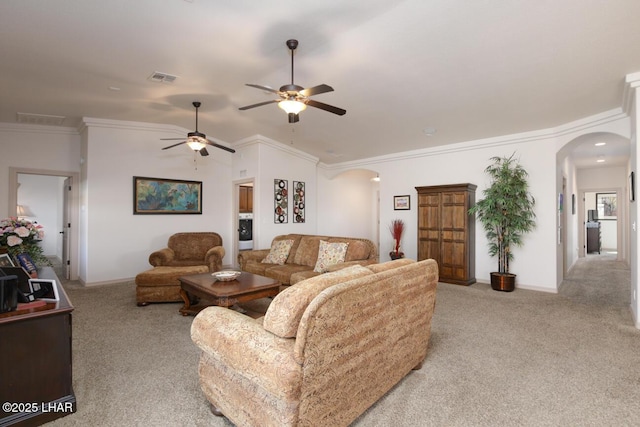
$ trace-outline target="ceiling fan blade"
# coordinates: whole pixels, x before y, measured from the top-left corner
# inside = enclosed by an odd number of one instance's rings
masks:
[[[248,86],[256,88],[262,90],[278,94],[279,93],[276,89],[266,86],[254,84],[245,84]]]
[[[208,156],[209,154],[205,147],[203,147],[203,148],[199,150],[199,151],[202,157],[203,156]]]
[[[184,138],[160,138],[160,140],[184,140]]]
[[[162,150],[164,150],[175,147],[182,144],[186,143],[188,141],[184,140],[186,141],[183,141],[179,143],[175,144],[162,148]]]
[[[233,153],[235,153],[235,150],[231,148],[221,145],[211,141],[212,140],[207,140],[207,144],[224,150]]]
[[[317,86],[305,89],[299,92],[302,96],[308,97],[314,95],[330,92],[335,90],[330,86],[325,84],[322,84]]]
[[[281,100],[269,100],[271,101],[260,102],[262,103],[253,104],[248,106],[240,107],[239,110],[245,110],[261,106],[273,103],[279,102]]]
[[[316,101],[312,100],[307,100],[306,103],[307,105],[327,111],[338,115],[342,115],[346,114],[346,110],[333,106]]]

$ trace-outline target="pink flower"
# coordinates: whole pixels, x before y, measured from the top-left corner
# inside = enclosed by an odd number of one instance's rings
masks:
[[[9,235],[7,239],[7,245],[11,247],[19,245],[23,243],[23,240],[19,237],[13,235]]]
[[[30,232],[26,227],[22,226],[18,227],[13,231],[19,236],[22,237],[28,237],[30,233]]]

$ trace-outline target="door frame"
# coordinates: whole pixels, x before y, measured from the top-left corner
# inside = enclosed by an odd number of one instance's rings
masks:
[[[17,202],[18,180],[18,174],[24,174],[54,176],[70,178],[72,183],[69,200],[68,201],[69,205],[64,207],[69,213],[69,217],[71,225],[69,228],[70,260],[71,265],[69,267],[70,275],[69,280],[78,280],[78,271],[79,247],[78,243],[79,221],[79,190],[80,176],[79,172],[49,170],[14,167],[9,167],[9,216],[17,216]]]
[[[252,204],[253,208],[253,219],[252,223],[253,227],[252,234],[254,245],[254,250],[256,247],[257,238],[256,227],[258,222],[256,213],[257,211],[256,207],[257,203],[256,198],[256,183],[254,178],[250,178],[246,179],[236,180],[233,183],[233,221],[234,226],[233,230],[233,257],[232,264],[234,267],[238,267],[237,262],[239,250],[239,198],[240,186],[244,184],[252,184],[254,189],[252,195],[253,200]]]

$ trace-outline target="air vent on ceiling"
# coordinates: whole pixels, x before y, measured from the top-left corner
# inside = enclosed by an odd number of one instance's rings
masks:
[[[65,116],[48,115],[28,113],[23,113],[17,112],[17,122],[22,123],[42,125],[61,126],[66,118]]]
[[[174,82],[177,78],[177,76],[171,75],[166,73],[158,72],[156,71],[151,74],[148,79],[155,82],[163,83],[167,83],[169,84]]]

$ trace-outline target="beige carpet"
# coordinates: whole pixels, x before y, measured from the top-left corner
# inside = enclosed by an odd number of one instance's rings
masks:
[[[633,327],[629,306],[630,272],[624,265],[607,256],[598,256],[580,260],[563,285],[560,295],[521,290],[510,293],[493,292],[487,284],[477,284],[467,287],[445,284],[439,285],[429,353],[422,369],[413,372],[352,424],[359,427],[405,426],[640,426],[640,332]],[[179,304],[158,304],[137,308],[133,283],[86,288],[71,282],[64,285],[75,308],[73,319],[74,387],[79,407],[76,413],[49,424],[55,426],[231,426],[226,419],[213,416],[198,386],[196,369],[198,354],[188,335],[192,318],[178,315]]]

